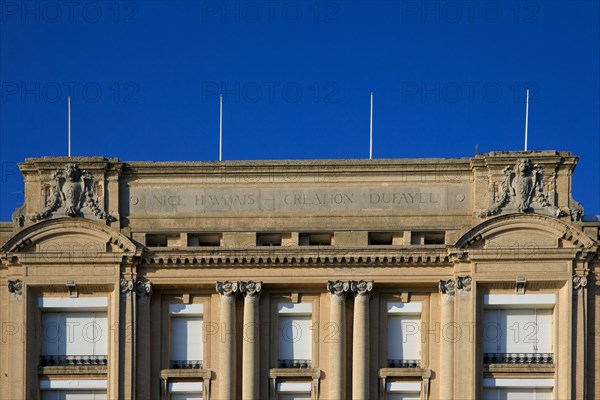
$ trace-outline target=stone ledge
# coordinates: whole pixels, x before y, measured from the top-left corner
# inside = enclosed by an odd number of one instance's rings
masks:
[[[280,378],[305,378],[320,379],[321,375],[321,370],[313,368],[274,368],[270,370],[269,375],[271,379]]]
[[[38,373],[41,375],[107,375],[107,366],[40,366],[38,369]]]
[[[195,378],[212,379],[212,371],[209,369],[161,369],[161,379],[176,378]]]
[[[555,369],[554,364],[492,364],[488,364],[483,366],[483,372],[498,373],[502,372],[513,373],[554,373]]]
[[[412,377],[431,378],[431,370],[424,368],[381,368],[379,371],[379,378],[402,377]]]

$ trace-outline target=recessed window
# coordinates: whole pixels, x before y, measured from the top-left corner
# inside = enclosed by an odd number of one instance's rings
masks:
[[[175,369],[201,369],[203,366],[203,304],[170,304],[169,308],[170,320],[170,368]]]
[[[299,245],[304,246],[328,246],[332,244],[333,233],[299,233]]]
[[[441,245],[445,244],[445,231],[437,231],[435,232],[412,232],[411,237],[411,244],[416,245]]]
[[[278,308],[279,339],[278,368],[310,368],[312,364],[312,304],[308,303],[279,303]]]
[[[485,364],[553,364],[553,333],[553,295],[485,295],[484,299],[483,322],[483,351]]]
[[[180,245],[180,234],[146,234],[146,245],[149,247],[176,247]]]
[[[402,244],[403,236],[403,232],[368,232],[368,241],[369,245],[398,245]]]
[[[188,236],[188,241],[187,245],[190,247],[217,247],[221,246],[222,240],[222,233],[189,233]]]
[[[283,382],[277,383],[276,389],[277,391],[277,400],[312,400],[312,386],[311,382],[293,381],[288,382]]]
[[[51,380],[45,379],[41,379],[39,383],[40,388],[41,400],[65,400],[69,399],[86,400],[107,400],[107,381],[103,379],[55,379]]]
[[[256,240],[256,246],[282,246],[282,233],[257,233]]]
[[[399,381],[386,382],[386,400],[421,400],[421,386],[422,386],[420,382]]]
[[[553,396],[554,379],[532,378],[527,379],[521,378],[483,378],[483,400],[516,399],[551,400]]]
[[[392,368],[418,368],[421,364],[421,317],[422,303],[415,303],[388,302],[387,307],[387,367]]]

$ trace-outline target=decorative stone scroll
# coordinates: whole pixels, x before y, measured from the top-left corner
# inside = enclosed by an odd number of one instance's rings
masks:
[[[20,295],[22,294],[23,284],[22,280],[9,280],[8,283],[8,287],[9,293],[13,294],[14,295]]]
[[[244,296],[248,296],[254,298],[259,297],[261,292],[262,286],[262,282],[246,281],[248,282],[239,282],[239,290]]]
[[[544,173],[543,166],[537,164],[532,165],[530,159],[521,159],[513,166],[506,166],[503,171],[503,176],[498,184],[499,188],[498,193],[496,193],[491,206],[477,215],[482,218],[498,214],[504,209],[513,209],[520,213],[531,212],[535,210],[540,211],[556,216],[562,216],[567,215],[571,212],[559,209],[553,205],[544,191],[543,179]],[[492,177],[490,179],[491,187],[496,187]]]
[[[372,290],[373,288],[373,281],[367,281],[361,280],[359,281],[351,281],[350,285],[350,289],[354,294],[356,296],[368,296]]]
[[[136,284],[136,295],[141,298],[148,297],[150,297],[152,293],[152,284],[149,282],[137,281]]]
[[[238,282],[224,281],[225,282],[218,281],[216,284],[216,291],[220,294],[227,297],[233,297],[238,291]]]
[[[456,283],[454,279],[449,279],[451,280],[440,280],[439,283],[438,288],[440,293],[450,296],[454,296],[456,291]]]
[[[348,281],[343,281],[337,280],[335,281],[328,281],[327,284],[327,289],[332,295],[337,296],[343,296],[349,289],[350,285]]]
[[[34,222],[49,218],[54,212],[61,211],[67,216],[72,217],[84,216],[82,209],[88,209],[96,218],[111,222],[116,220],[114,217],[102,210],[94,193],[94,176],[90,173],[84,170],[80,170],[77,164],[66,164],[64,170],[57,170],[52,177],[53,182],[51,188],[51,192],[46,201],[45,207],[42,211],[30,216],[30,220]]]
[[[456,288],[461,292],[467,292],[471,290],[472,277],[470,276],[460,276],[456,278]]]
[[[580,290],[584,289],[587,285],[588,281],[586,276],[580,275],[574,275],[573,278],[573,289],[576,290]]]
[[[119,283],[121,295],[122,294],[129,296],[131,295],[131,294],[134,290],[134,282],[131,280],[127,280],[122,278]]]

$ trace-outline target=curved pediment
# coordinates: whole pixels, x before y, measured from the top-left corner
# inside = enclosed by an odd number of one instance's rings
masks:
[[[593,240],[579,230],[557,218],[538,214],[510,214],[491,219],[476,226],[460,238],[456,244],[456,248],[485,248],[496,247],[551,249],[562,248],[588,248],[594,245]]]
[[[68,253],[95,254],[107,252],[114,253],[128,253],[135,254],[138,248],[130,239],[100,223],[82,218],[62,218],[40,222],[19,232],[4,244],[2,248],[2,253],[19,253],[42,252],[50,254],[59,253]]]

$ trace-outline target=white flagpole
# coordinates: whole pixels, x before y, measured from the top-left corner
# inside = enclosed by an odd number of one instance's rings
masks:
[[[219,161],[222,161],[222,123],[223,103],[223,99],[221,94],[220,97],[220,129],[219,148]]]
[[[70,100],[70,96],[68,96],[68,157],[71,157],[71,115]]]
[[[370,144],[369,159],[372,159],[373,138],[373,92],[371,92],[370,114]]]
[[[526,94],[526,113],[525,132],[525,146],[524,150],[527,151],[528,151],[528,118],[529,98],[529,89],[527,89]]]

